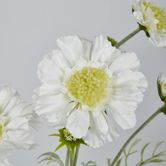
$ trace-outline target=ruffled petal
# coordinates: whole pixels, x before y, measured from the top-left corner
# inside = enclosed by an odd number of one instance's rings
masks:
[[[89,115],[88,111],[76,110],[72,112],[67,121],[67,128],[70,132],[75,138],[81,138],[87,134],[89,126]]]
[[[106,142],[106,138],[108,127],[108,126],[106,127],[106,120],[105,122],[103,115],[102,117],[102,113],[100,113],[100,115],[97,119],[95,114],[95,118],[93,114],[94,113],[90,113],[90,126],[88,132],[84,138],[83,138],[84,140],[90,147],[97,148],[101,146]],[[104,124],[100,126],[99,121],[99,119],[102,119],[103,123]],[[106,128],[105,129],[102,129],[102,126]]]
[[[63,77],[63,72],[56,63],[58,62],[54,62],[52,58],[53,57],[52,53],[51,55],[44,56],[46,57],[39,63],[38,67],[38,71],[37,71],[39,79],[44,83],[49,84],[56,84],[62,81]]]
[[[112,63],[110,66],[110,70],[114,72],[121,72],[127,70],[133,70],[138,68],[140,64],[138,59],[135,53],[121,53],[121,56],[117,57]]]
[[[4,111],[6,107],[7,105],[8,107],[8,104],[13,96],[15,96],[17,93],[14,89],[6,86],[7,87],[3,87],[0,91],[0,112]]]
[[[112,102],[111,105],[110,109],[110,113],[119,126],[124,129],[128,129],[133,128],[136,124],[136,118],[135,111],[137,107],[137,103],[132,102],[130,103],[122,102],[114,101],[116,102]]]
[[[108,125],[106,120],[105,117],[104,117],[102,112],[101,111],[98,113],[97,114],[94,110],[92,113],[92,114],[94,121],[94,122],[96,126],[96,127],[100,133],[105,134],[107,134],[108,130]]]
[[[90,53],[91,46],[90,42],[86,41],[87,40],[82,40],[76,36],[65,36],[67,37],[62,37],[57,40],[57,43],[59,47],[63,53],[64,56],[67,60],[71,67],[77,64],[78,60],[83,59],[81,58],[87,59]]]
[[[114,46],[113,48],[111,44],[105,37],[101,36],[100,36],[96,37],[96,38],[94,42],[92,51],[91,60],[94,61],[105,62],[106,64],[110,63],[113,57],[113,53],[117,50],[116,49]]]

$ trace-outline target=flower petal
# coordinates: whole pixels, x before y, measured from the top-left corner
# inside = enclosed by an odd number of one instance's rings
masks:
[[[94,110],[92,113],[95,125],[96,125],[96,127],[99,131],[100,132],[103,134],[107,134],[108,130],[108,125],[106,120],[105,117],[104,117],[102,112],[98,113],[97,114]]]
[[[11,88],[6,86],[7,87],[2,88],[0,91],[0,112],[5,110],[6,106],[8,106],[8,104],[10,101],[12,97],[16,95],[16,91],[15,90]]]
[[[51,54],[52,55],[48,55],[39,63],[38,67],[38,71],[37,71],[39,79],[44,83],[55,84],[62,81],[63,77],[63,73],[64,74],[62,70],[57,66],[56,62],[53,61],[52,58],[53,55]]]
[[[93,45],[92,53],[91,58],[92,61],[97,61],[101,62],[110,63],[111,59],[112,61],[111,57],[113,56],[113,54],[116,50],[116,49],[114,46],[113,48],[111,44],[105,37],[101,36],[98,36],[98,38],[97,36]]]
[[[67,121],[67,128],[73,136],[77,138],[81,138],[86,135],[89,127],[89,115],[88,111],[76,110],[72,112]]]
[[[110,67],[110,70],[114,72],[119,72],[127,70],[130,70],[138,68],[140,64],[138,59],[135,53],[122,53],[121,56],[120,56],[114,60]]]
[[[137,107],[137,103],[132,102],[130,103],[125,103],[116,101],[111,103],[110,113],[111,115],[121,128],[125,129],[129,129],[134,127],[136,123],[136,118],[135,111]]]
[[[70,65],[73,66],[77,63],[78,60],[84,56],[83,53],[83,46],[81,40],[76,36],[65,36],[67,37],[62,37],[57,40],[57,44],[63,53],[63,54],[67,60]]]

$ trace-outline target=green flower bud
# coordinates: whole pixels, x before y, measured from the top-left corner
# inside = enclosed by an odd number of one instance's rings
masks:
[[[158,93],[160,97],[161,100],[166,103],[166,77],[160,76],[159,75],[157,82],[158,89]]]

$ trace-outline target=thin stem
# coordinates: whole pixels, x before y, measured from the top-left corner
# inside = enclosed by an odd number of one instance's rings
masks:
[[[125,161],[125,166],[129,165],[128,164],[128,156],[126,156]]]
[[[130,39],[142,30],[144,29],[140,26],[138,28],[128,35],[115,45],[116,48],[118,48]]]
[[[76,150],[74,160],[73,166],[76,166],[78,158],[79,151],[80,147],[80,145],[76,147]]]
[[[66,158],[65,166],[69,166],[69,161],[70,155],[70,151],[71,150],[67,149]]]
[[[71,150],[69,150],[70,154],[70,166],[73,166],[74,161],[73,156]]]
[[[131,141],[135,138],[137,134],[141,131],[154,119],[161,113],[164,113],[166,109],[166,105],[165,105],[160,108],[154,113],[140,126],[129,138],[124,144],[113,160],[112,164],[110,165],[113,166],[114,166],[123,152],[124,152],[125,149]]]

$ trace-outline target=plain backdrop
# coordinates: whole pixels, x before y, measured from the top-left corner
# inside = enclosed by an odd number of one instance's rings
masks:
[[[132,0],[0,0],[0,86],[7,85],[15,87],[26,101],[31,102],[31,97],[34,89],[40,85],[36,72],[37,66],[42,57],[56,47],[56,39],[61,36],[68,35],[76,35],[93,40],[98,34],[109,35],[119,40],[132,31],[137,27],[136,21],[132,15],[131,10]],[[156,84],[156,80],[159,73],[164,72],[166,73],[166,49],[154,47],[148,40],[143,32],[141,32],[122,47],[127,50],[136,52],[141,61],[141,69],[146,75],[149,85],[144,98],[144,102],[140,104],[137,110],[137,126],[156,110],[163,103],[161,103],[157,94]],[[42,153],[49,151],[53,151],[57,144],[57,139],[48,137],[49,134],[56,133],[53,129],[44,124],[38,131],[33,131],[38,147],[31,151],[17,151],[12,155],[10,159],[14,166],[38,166],[37,157]],[[98,149],[93,149],[82,147],[81,149],[78,166],[83,161],[96,160],[99,166],[106,165],[106,159],[113,157],[119,148],[127,138],[133,131],[134,129],[122,132],[120,137],[112,143],[107,144]],[[154,141],[166,140],[166,116],[160,116],[157,118],[136,138],[142,138],[142,144],[148,141]],[[139,160],[139,155],[131,159],[131,166]],[[65,148],[58,152],[64,159],[65,153]],[[166,8],[165,0],[160,0],[158,3]],[[149,149],[147,156],[152,152]],[[162,148],[166,147],[164,144]]]

